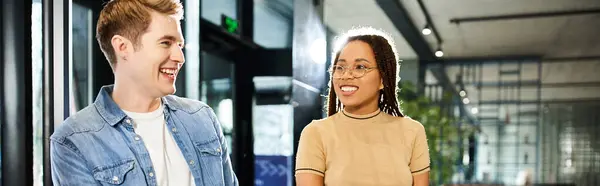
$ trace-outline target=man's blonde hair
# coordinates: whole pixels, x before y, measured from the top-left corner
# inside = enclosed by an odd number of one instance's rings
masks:
[[[111,43],[112,37],[115,35],[120,35],[132,41],[136,51],[140,45],[140,38],[147,30],[151,22],[151,12],[154,11],[159,13],[173,16],[178,20],[183,19],[183,7],[179,0],[110,0],[104,7],[100,13],[96,29],[96,38],[105,56],[113,69],[115,64],[117,61],[114,49]]]

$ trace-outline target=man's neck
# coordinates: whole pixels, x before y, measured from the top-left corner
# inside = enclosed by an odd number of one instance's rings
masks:
[[[141,91],[139,87],[135,86],[127,85],[122,84],[124,83],[115,82],[114,88],[111,96],[114,101],[121,109],[126,111],[142,113],[151,112],[159,108],[161,100],[160,98],[153,97]]]

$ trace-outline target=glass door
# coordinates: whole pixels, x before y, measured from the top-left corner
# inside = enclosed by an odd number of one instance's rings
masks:
[[[202,56],[201,65],[201,100],[209,105],[214,110],[221,125],[225,136],[227,140],[230,156],[234,148],[232,144],[233,140],[234,121],[233,102],[233,88],[234,84],[233,75],[234,66],[233,62],[208,52],[203,51],[201,55]]]

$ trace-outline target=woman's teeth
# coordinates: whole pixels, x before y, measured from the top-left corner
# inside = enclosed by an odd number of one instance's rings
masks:
[[[359,88],[358,87],[352,86],[343,86],[342,85],[341,90],[345,92],[350,92],[355,91]]]

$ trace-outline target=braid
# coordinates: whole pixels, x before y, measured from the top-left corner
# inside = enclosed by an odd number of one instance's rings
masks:
[[[327,104],[327,116],[329,116],[333,115],[338,112],[341,108],[341,103],[338,98],[337,100],[337,95],[335,94],[333,82],[333,74],[331,74],[333,72],[330,72],[329,92],[328,91]],[[333,67],[339,58],[340,52],[337,52],[333,61],[332,66]]]
[[[364,34],[349,37],[344,40],[344,45],[351,41],[362,41],[370,45],[373,50],[375,59],[383,82],[384,88],[380,91],[378,107],[384,112],[397,117],[404,117],[404,114],[400,110],[397,98],[397,90],[398,62],[392,40],[386,39],[385,35]],[[333,77],[331,73],[330,76],[329,91],[327,101],[327,110],[328,116],[334,115],[341,110],[342,105],[334,92]],[[341,52],[341,47],[336,53],[331,65],[335,65]]]
[[[331,80],[330,84],[330,87],[327,100],[328,104],[327,109],[327,115],[330,116],[336,113],[337,113],[338,106],[337,104],[338,100],[333,88],[333,82]]]
[[[399,108],[397,100],[396,89],[396,80],[397,76],[396,67],[397,65],[393,51],[390,45],[384,37],[373,35],[367,39],[367,41],[373,49],[374,55],[378,65],[381,78],[382,78],[384,87],[380,92],[380,97],[378,106],[382,111],[394,116],[404,117]]]

